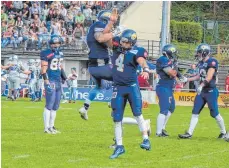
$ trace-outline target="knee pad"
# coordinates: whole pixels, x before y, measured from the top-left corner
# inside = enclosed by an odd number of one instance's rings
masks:
[[[121,122],[123,118],[123,114],[120,110],[120,112],[113,110],[112,115],[114,123],[115,122]]]

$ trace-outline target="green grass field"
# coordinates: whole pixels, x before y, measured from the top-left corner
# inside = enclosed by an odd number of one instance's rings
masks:
[[[55,125],[63,133],[54,135],[43,134],[43,119],[42,117],[44,105],[44,101],[40,103],[33,103],[24,98],[15,102],[7,101],[2,97],[2,168],[127,168],[137,168],[141,167],[148,168],[228,168],[229,162],[229,144],[223,140],[218,140],[219,129],[214,119],[210,117],[208,109],[205,108],[202,112],[196,130],[192,139],[184,140],[177,139],[177,135],[184,132],[188,127],[191,115],[191,107],[177,107],[175,112],[168,122],[167,130],[171,136],[167,138],[161,138],[155,137],[155,127],[156,119],[159,109],[158,105],[151,105],[150,108],[143,110],[145,119],[151,118],[152,122],[151,124],[153,132],[150,138],[152,145],[152,151],[144,151],[139,146],[142,139],[137,126],[133,125],[124,125],[124,142],[126,153],[115,160],[110,160],[109,157],[114,150],[108,147],[113,143],[113,124],[110,115],[111,110],[107,107],[107,103],[94,102],[89,112],[89,120],[85,121],[80,118],[77,109],[82,105],[82,101],[75,104],[62,104],[58,112]],[[227,128],[229,128],[229,109],[220,109],[221,113],[224,118]],[[125,116],[132,116],[129,108],[127,106]]]

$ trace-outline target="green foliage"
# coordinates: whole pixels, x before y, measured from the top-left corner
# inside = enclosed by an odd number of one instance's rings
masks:
[[[174,41],[171,43],[177,47],[179,59],[189,60],[193,60],[194,59],[195,49],[197,47],[198,43],[182,43]]]
[[[170,21],[171,25],[170,25],[172,41],[175,41],[188,43],[201,42],[202,37],[203,33],[201,25],[199,23],[191,22],[181,22],[173,20]]]

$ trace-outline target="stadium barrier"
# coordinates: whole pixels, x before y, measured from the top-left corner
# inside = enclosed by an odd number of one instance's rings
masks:
[[[179,91],[174,91],[174,96],[176,104],[176,105],[181,106],[193,106],[196,94],[193,89],[192,91],[194,92],[188,92],[191,90],[186,89],[182,89]],[[142,98],[143,101],[149,104],[158,104],[158,99],[155,91],[147,90],[141,90]],[[82,86],[77,89],[76,96],[77,100],[85,100],[88,96],[90,91],[93,86],[94,85],[86,85]],[[103,102],[107,102],[111,101],[112,90],[111,88],[109,89],[104,89],[96,96],[95,101]],[[219,106],[225,108],[229,108],[229,94],[224,91],[218,91],[220,92],[219,96],[218,101]],[[28,90],[26,87],[26,85],[22,85],[21,93],[21,97],[24,97],[25,94],[27,94]],[[63,87],[64,93],[66,97],[66,99],[69,99],[70,95],[70,91],[67,87]],[[6,86],[4,91],[2,91],[2,96],[4,96],[8,95],[8,87]],[[151,88],[140,88],[143,89],[153,89]]]

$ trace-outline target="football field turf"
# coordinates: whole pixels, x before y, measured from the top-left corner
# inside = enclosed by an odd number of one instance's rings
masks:
[[[2,143],[2,168],[125,168],[133,168],[229,168],[229,144],[223,140],[218,140],[217,137],[220,132],[215,120],[211,118],[207,107],[202,112],[192,139],[182,140],[177,139],[177,135],[188,129],[191,115],[191,107],[176,107],[176,111],[171,117],[166,128],[171,137],[166,138],[161,138],[155,137],[156,119],[159,109],[158,105],[152,105],[147,109],[143,109],[144,119],[151,119],[152,133],[150,138],[152,146],[151,151],[142,150],[139,146],[142,138],[136,125],[124,125],[124,136],[123,140],[126,151],[125,154],[114,160],[110,160],[109,157],[114,151],[108,147],[113,143],[113,124],[110,115],[111,109],[107,108],[107,103],[93,102],[89,114],[89,120],[85,121],[80,118],[78,111],[83,101],[79,101],[75,104],[62,104],[58,112],[55,125],[61,132],[61,134],[51,135],[43,133],[43,114],[44,102],[35,103],[31,102],[27,99],[21,99],[15,102],[7,101],[2,97]],[[229,109],[220,109],[221,114],[224,118],[227,129],[229,129]],[[125,116],[132,116],[129,106],[127,106]]]

